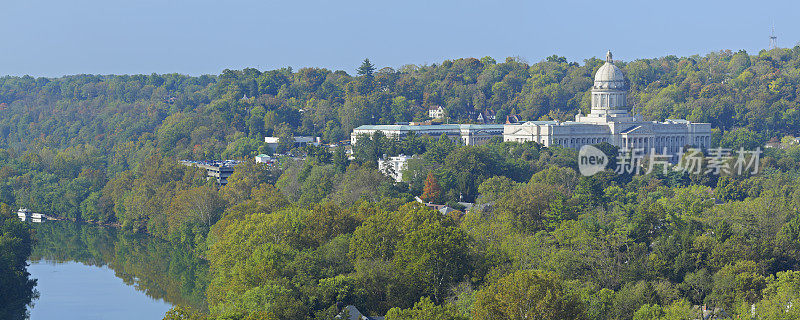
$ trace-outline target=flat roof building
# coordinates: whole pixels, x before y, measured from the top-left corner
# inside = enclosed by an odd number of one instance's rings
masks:
[[[317,146],[321,143],[321,139],[319,137],[303,136],[292,136],[292,144],[293,142],[292,148],[298,148],[303,147],[310,144]],[[265,137],[264,140],[265,142],[272,151],[275,152],[278,146],[280,141],[280,137]]]
[[[235,166],[242,162],[235,160],[213,161],[203,161],[181,160],[180,163],[185,165],[198,167],[206,170],[207,175],[207,179],[215,179],[219,185],[223,185],[227,184],[227,179],[233,174]]]
[[[499,124],[440,124],[438,125],[365,125],[355,128],[351,134],[351,143],[355,144],[360,136],[365,134],[371,136],[378,131],[390,138],[397,139],[402,139],[412,133],[418,136],[425,136],[438,137],[444,134],[452,140],[459,140],[466,145],[482,145],[488,143],[491,138],[496,137],[502,137],[505,125]]]

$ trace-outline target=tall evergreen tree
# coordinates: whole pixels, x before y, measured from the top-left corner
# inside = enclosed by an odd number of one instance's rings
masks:
[[[366,58],[362,63],[360,67],[357,69],[357,73],[359,76],[363,76],[368,78],[372,78],[375,68],[368,58]]]

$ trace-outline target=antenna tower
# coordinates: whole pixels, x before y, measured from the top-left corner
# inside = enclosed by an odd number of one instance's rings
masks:
[[[778,48],[777,47],[777,37],[775,34],[775,29],[774,24],[773,22],[772,31],[772,32],[769,38],[770,42],[769,43],[769,48],[770,50]]]

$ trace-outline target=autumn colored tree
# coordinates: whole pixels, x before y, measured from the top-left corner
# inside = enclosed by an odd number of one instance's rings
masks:
[[[440,200],[442,194],[442,190],[437,180],[434,176],[432,172],[429,172],[423,189],[423,193],[421,197],[425,201],[434,203]]]

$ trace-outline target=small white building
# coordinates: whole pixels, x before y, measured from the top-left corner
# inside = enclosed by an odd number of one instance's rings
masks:
[[[321,142],[321,137],[299,136],[292,137],[293,143],[293,147],[291,148],[296,148],[303,147],[310,144],[310,145],[319,146]],[[280,137],[265,137],[264,141],[274,153],[280,141]]]
[[[255,162],[258,163],[269,163],[273,160],[272,159],[269,155],[264,154],[260,154],[256,156],[255,157]]]
[[[496,115],[495,114],[492,110],[488,109],[478,113],[476,120],[481,123],[494,123],[496,119]]]
[[[430,106],[428,110],[428,114],[430,118],[437,119],[443,119],[444,117],[445,112],[442,106]]]
[[[22,221],[27,221],[29,218],[30,220],[31,212],[26,208],[19,208],[17,212],[17,214],[18,218]]]
[[[22,221],[29,221],[37,223],[39,223],[43,222],[47,220],[47,216],[41,213],[35,213],[26,208],[19,208],[17,212],[17,214],[18,218]]]
[[[408,160],[412,159],[414,157],[403,155],[393,157],[389,157],[385,159],[378,159],[378,166],[380,171],[397,182],[402,182],[402,173],[407,167]]]

